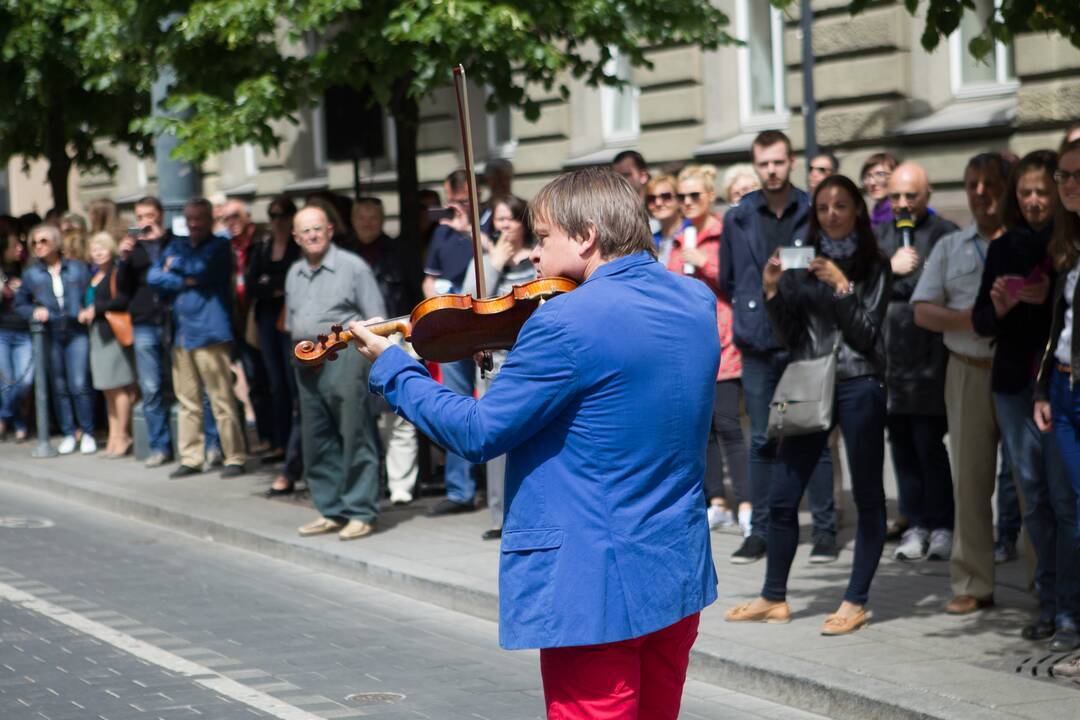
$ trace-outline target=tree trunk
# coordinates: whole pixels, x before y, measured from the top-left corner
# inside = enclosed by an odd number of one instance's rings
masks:
[[[53,208],[62,213],[69,209],[68,178],[72,163],[67,151],[67,140],[64,130],[64,117],[60,105],[56,103],[48,113],[46,145],[46,158],[49,164],[47,175],[53,197]]]
[[[408,270],[418,287],[422,274],[421,242],[419,220],[420,203],[419,198],[417,155],[419,120],[419,107],[417,101],[407,94],[409,79],[405,78],[397,83],[390,108],[396,125],[396,150],[399,204],[400,234],[398,241],[409,264]]]

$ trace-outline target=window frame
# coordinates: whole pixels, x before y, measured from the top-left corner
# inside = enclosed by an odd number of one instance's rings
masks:
[[[771,57],[773,72],[773,101],[776,109],[770,113],[753,113],[751,61],[750,48],[750,0],[738,0],[736,8],[736,36],[745,43],[738,47],[737,56],[739,111],[741,127],[746,131],[770,129],[787,127],[791,114],[787,104],[786,85],[786,65],[784,61],[784,17],[782,11],[775,7],[770,7],[770,35],[772,40]]]
[[[995,79],[989,82],[982,82],[965,85],[963,81],[963,64],[964,54],[968,52],[967,45],[970,39],[963,37],[963,23],[949,36],[949,50],[950,82],[953,97],[959,99],[972,99],[1014,94],[1021,84],[1015,74],[1015,57],[1009,58],[1010,47],[999,41],[995,41],[994,49]],[[995,14],[999,12],[1002,0],[993,0]],[[1010,77],[1007,73],[1010,63],[1014,74]]]
[[[512,109],[509,105],[500,105],[495,112],[485,112],[488,144],[488,151],[489,157],[505,159],[512,158],[515,154],[518,143],[518,139],[514,133],[514,129]],[[508,140],[502,142],[498,141],[496,129],[497,125],[497,115],[502,112],[506,112],[510,136]],[[493,92],[489,89],[487,96],[491,96]]]
[[[633,83],[633,66],[627,61],[624,80],[628,83],[620,88],[602,84],[600,92],[601,128],[603,140],[606,145],[626,144],[639,138],[641,133],[640,118],[640,87]],[[616,104],[627,91],[631,96],[629,129],[615,129],[614,124],[614,115]],[[604,74],[618,76],[619,62],[624,60],[622,53],[616,48],[610,48],[612,56],[604,65]]]

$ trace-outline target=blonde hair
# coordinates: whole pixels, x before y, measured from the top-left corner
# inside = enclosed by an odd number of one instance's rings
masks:
[[[87,245],[87,250],[95,245],[100,245],[109,251],[111,257],[115,258],[117,251],[117,242],[111,233],[103,231],[98,232],[91,236]]]
[[[32,228],[28,236],[31,241],[39,234],[46,235],[55,249],[62,250],[62,236],[57,226],[49,223],[40,223]]]
[[[723,176],[722,183],[723,192],[725,201],[730,202],[731,193],[731,189],[737,180],[743,177],[749,177],[753,179],[756,189],[760,188],[760,180],[753,166],[747,163],[741,163],[730,166],[725,172]]]
[[[678,182],[681,183],[690,180],[696,180],[701,182],[706,192],[711,193],[715,193],[715,182],[717,174],[717,168],[710,164],[695,164],[684,167],[678,174]]]
[[[673,175],[666,173],[662,173],[651,178],[647,183],[645,187],[647,193],[651,193],[655,191],[657,187],[663,184],[667,184],[671,186],[673,190],[677,190],[677,180]]]

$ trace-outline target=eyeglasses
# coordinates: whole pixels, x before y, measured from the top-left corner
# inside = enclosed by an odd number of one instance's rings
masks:
[[[670,192],[663,192],[656,194],[648,194],[645,196],[647,204],[655,204],[659,201],[666,203],[671,202],[676,196]]]
[[[1080,183],[1080,170],[1070,172],[1062,169],[1058,169],[1052,175],[1054,182],[1058,185],[1064,185],[1067,181],[1072,180],[1073,182]]]
[[[303,236],[313,234],[319,234],[323,231],[325,226],[319,225],[316,226],[306,227],[295,232],[295,234],[299,236]]]
[[[691,192],[689,193],[678,193],[676,196],[681,203],[684,203],[688,201],[693,202],[698,202],[701,197],[703,193],[699,192]]]
[[[870,180],[887,181],[891,176],[891,172],[887,171],[877,171],[873,172],[868,172],[862,176],[863,181],[866,182]]]

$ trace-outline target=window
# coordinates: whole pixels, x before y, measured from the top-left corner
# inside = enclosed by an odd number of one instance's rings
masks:
[[[505,158],[512,156],[516,147],[516,140],[513,135],[511,107],[502,105],[493,112],[487,112],[487,121],[489,156]]]
[[[740,112],[744,127],[750,129],[775,126],[786,123],[787,114],[784,84],[783,33],[783,16],[781,11],[760,0],[738,0],[736,35],[747,44],[739,48],[739,88]]]
[[[331,87],[326,90],[320,107],[323,124],[324,159],[333,162],[351,161],[355,159],[373,161],[391,158],[394,141],[392,124],[381,106],[368,103],[368,98],[349,86],[341,85]]]
[[[635,139],[639,133],[638,99],[640,94],[640,89],[630,83],[621,87],[602,86],[601,91],[601,107],[603,134],[605,142],[610,143]],[[629,83],[632,81],[632,66],[628,59],[621,53],[612,48],[612,56],[605,65],[604,70],[606,74],[614,76]]]
[[[975,0],[976,11],[965,10],[958,28],[950,37],[950,62],[953,93],[958,97],[976,97],[1014,92],[1017,86],[1015,75],[1012,47],[998,42],[990,55],[981,60],[974,57],[967,48],[971,40],[981,34],[987,21],[1000,5],[1000,0]]]

